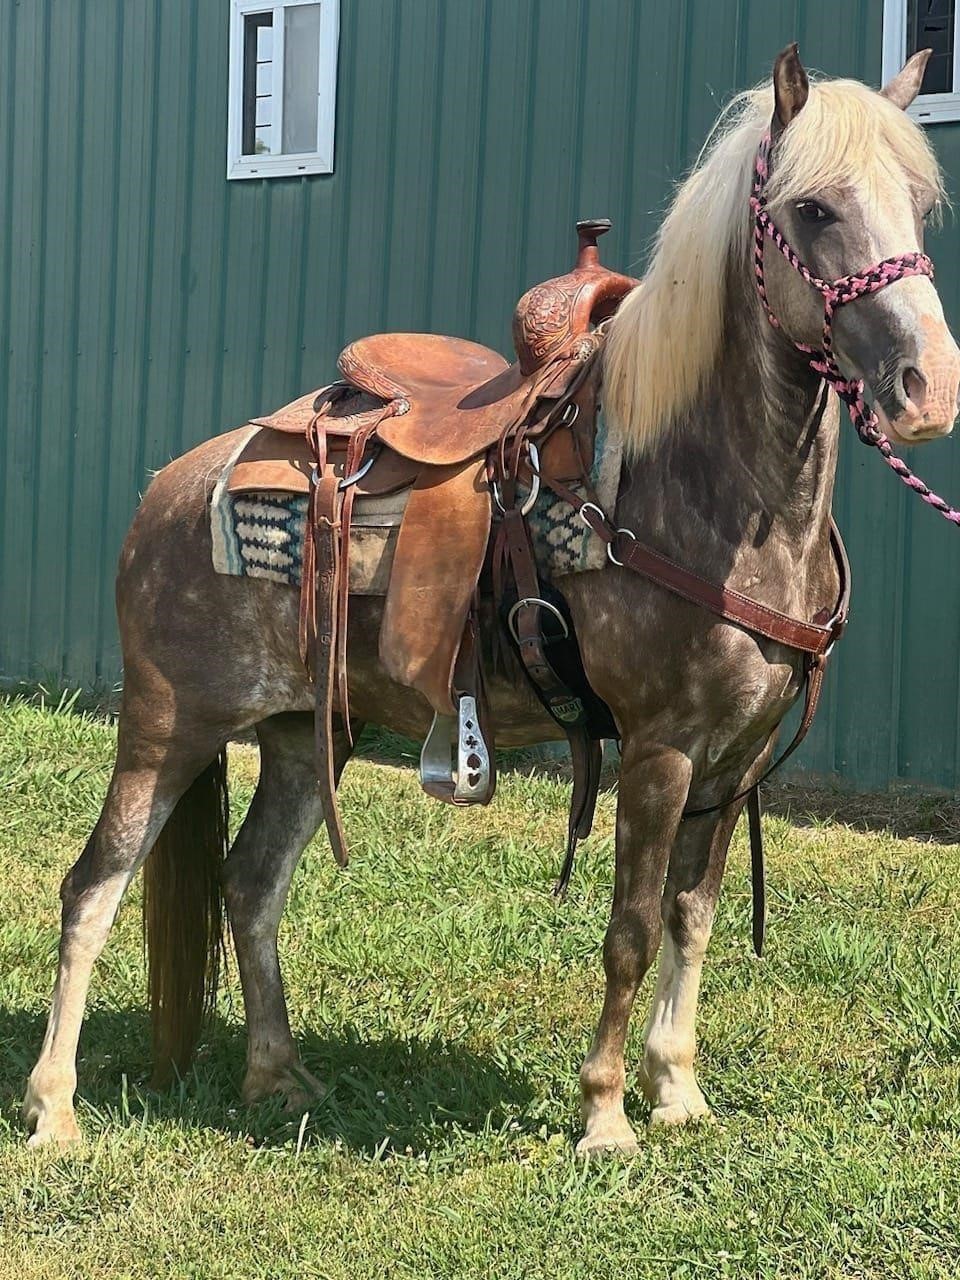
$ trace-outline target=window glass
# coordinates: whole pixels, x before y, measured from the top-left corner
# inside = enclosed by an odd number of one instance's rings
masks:
[[[907,0],[907,56],[920,49],[931,48],[933,52],[926,69],[921,89],[922,94],[953,92],[954,66],[955,0]]]
[[[257,178],[332,173],[333,168],[340,0],[229,0],[229,90],[227,144],[227,178]]]
[[[273,127],[273,46],[272,13],[247,14],[244,20],[244,42],[242,152],[246,155],[271,154],[274,148]]]
[[[282,150],[284,154],[310,153],[316,150],[318,143],[318,97],[321,5],[317,4],[291,6],[284,10],[284,64]]]

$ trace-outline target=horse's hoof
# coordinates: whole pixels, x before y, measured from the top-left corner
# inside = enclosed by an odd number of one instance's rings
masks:
[[[82,1136],[77,1124],[72,1103],[72,1089],[64,1091],[59,1080],[52,1084],[50,1080],[36,1082],[31,1075],[22,1106],[22,1118],[28,1133],[27,1145],[31,1147],[46,1145],[65,1146],[79,1142]]]
[[[280,1090],[284,1097],[283,1110],[290,1115],[300,1116],[323,1100],[328,1091],[325,1085],[318,1081],[314,1081],[310,1087],[289,1086]]]
[[[285,1111],[291,1114],[301,1114],[322,1099],[327,1093],[327,1087],[299,1064],[278,1070],[249,1069],[240,1094],[245,1105],[252,1105],[279,1095],[283,1098]]]
[[[649,1128],[674,1127],[693,1122],[708,1122],[714,1119],[706,1101],[701,1098],[654,1107],[650,1113]]]
[[[587,1133],[576,1145],[575,1152],[578,1159],[589,1160],[607,1157],[632,1157],[640,1150],[634,1132],[625,1119],[621,1125],[609,1125]]]
[[[27,1146],[33,1148],[44,1146],[66,1147],[82,1141],[81,1132],[72,1113],[67,1113],[57,1116],[40,1117],[33,1126],[33,1130],[27,1140]]]

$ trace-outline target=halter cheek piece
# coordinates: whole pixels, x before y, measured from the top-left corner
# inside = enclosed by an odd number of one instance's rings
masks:
[[[809,367],[831,385],[850,412],[851,419],[862,442],[877,448],[887,463],[908,487],[955,525],[960,525],[960,513],[931,491],[893,452],[890,442],[880,427],[876,412],[865,404],[863,379],[845,379],[836,361],[832,339],[833,320],[838,308],[856,299],[874,293],[901,279],[919,276],[934,277],[933,263],[925,253],[909,252],[885,259],[861,272],[827,282],[811,272],[777,227],[767,209],[765,191],[770,172],[771,135],[767,132],[761,142],[756,156],[750,205],[754,213],[754,266],[758,292],[770,323],[779,330],[782,326],[771,308],[765,288],[763,260],[765,238],[769,238],[794,269],[824,299],[824,323],[820,349],[791,340],[794,347],[808,358]]]

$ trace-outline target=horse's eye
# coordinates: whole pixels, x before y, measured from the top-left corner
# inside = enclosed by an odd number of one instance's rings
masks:
[[[833,215],[815,200],[805,200],[798,203],[796,209],[802,221],[813,224],[822,224],[832,220]]]

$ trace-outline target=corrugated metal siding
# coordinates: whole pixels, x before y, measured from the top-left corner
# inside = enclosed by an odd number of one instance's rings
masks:
[[[511,307],[519,291],[569,265],[574,217],[602,213],[616,222],[603,250],[611,266],[637,270],[668,193],[731,91],[764,76],[777,49],[797,37],[808,65],[875,81],[880,65],[880,3],[799,0],[343,0],[334,176],[228,183],[224,177],[227,85],[227,4],[194,0],[0,0],[0,597],[0,675],[103,684],[119,674],[111,587],[117,550],[149,471],[199,440],[327,379],[340,346],[361,332],[390,327],[464,333],[507,351]],[[804,762],[868,788],[899,777],[956,787],[960,778],[960,545],[848,436],[842,460],[838,510],[855,564],[855,614]],[[932,244],[947,312],[960,322],[960,256],[950,223]],[[923,451],[922,471],[949,495],[960,493],[957,450],[946,442]],[[960,127],[938,126],[931,132],[950,174],[960,174]]]

